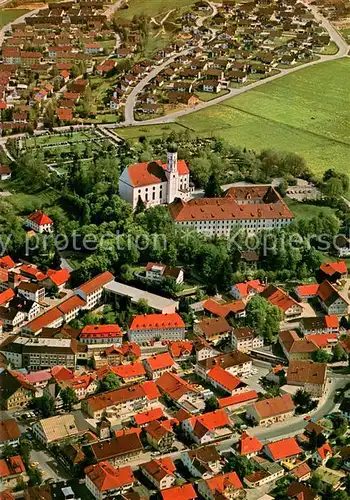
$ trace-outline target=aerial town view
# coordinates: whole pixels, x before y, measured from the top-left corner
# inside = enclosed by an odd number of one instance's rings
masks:
[[[0,0],[0,500],[350,500],[350,0],[5,0]]]

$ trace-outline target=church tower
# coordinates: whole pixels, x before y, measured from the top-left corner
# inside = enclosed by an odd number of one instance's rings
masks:
[[[168,181],[167,192],[167,204],[172,203],[178,195],[179,176],[177,166],[177,145],[173,143],[169,145],[167,153],[167,164],[166,173]]]

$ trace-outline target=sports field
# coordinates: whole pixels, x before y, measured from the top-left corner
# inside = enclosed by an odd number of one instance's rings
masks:
[[[6,10],[0,10],[0,28],[12,22],[19,17],[28,12],[28,10],[24,9],[10,9]]]
[[[331,167],[350,174],[350,93],[347,85],[350,80],[350,58],[339,59],[304,69],[219,104],[198,112],[180,118],[177,122],[202,135],[217,135],[234,145],[238,145],[256,149],[270,148],[283,151],[291,151],[302,155],[311,169],[318,174]]]

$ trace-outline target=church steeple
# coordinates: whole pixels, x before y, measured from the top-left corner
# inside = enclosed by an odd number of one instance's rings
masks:
[[[167,170],[169,173],[173,173],[177,172],[177,146],[174,142],[168,146],[167,157]]]

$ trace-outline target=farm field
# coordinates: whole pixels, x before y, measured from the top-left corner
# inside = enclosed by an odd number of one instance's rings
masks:
[[[0,11],[0,28],[12,22],[19,17],[27,13],[29,11],[26,9],[7,9],[9,10],[4,10]]]
[[[191,129],[200,135],[218,135],[232,144],[256,149],[271,148],[283,151],[292,151],[303,156],[314,173],[319,174],[331,167],[341,171],[350,173],[349,157],[350,153],[350,135],[349,131],[350,113],[350,96],[346,83],[350,78],[350,60],[345,58],[307,68],[251,91],[204,110],[179,118],[178,123]]]

